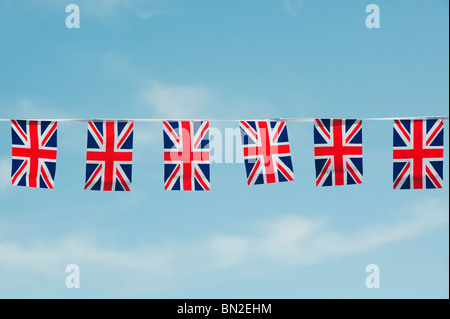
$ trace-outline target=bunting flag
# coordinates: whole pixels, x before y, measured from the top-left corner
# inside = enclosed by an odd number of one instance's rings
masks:
[[[163,123],[164,153],[164,190],[210,191],[210,161],[209,122],[239,122],[248,185],[268,184],[295,180],[286,123],[314,123],[314,152],[316,176],[316,187],[361,184],[363,175],[362,120],[393,121],[393,189],[428,189],[443,188],[444,142],[444,120],[448,120],[448,116],[423,116],[418,117],[343,119],[284,118],[268,120],[175,120],[153,119],[80,119],[14,120],[0,118],[0,122],[10,122],[12,134],[12,154],[11,181],[13,185],[35,188],[53,189],[56,169],[57,147],[57,122],[83,122],[88,124],[85,189],[101,191],[131,191],[134,123]]]
[[[240,121],[241,134],[245,165],[248,185],[263,184],[290,181],[294,181],[294,176],[287,130],[286,122],[276,121]]]
[[[443,160],[444,124],[442,119],[416,119],[414,120],[394,120],[393,153],[393,189],[418,189],[443,188]]]
[[[209,121],[163,121],[164,151],[164,190],[204,191],[210,190],[210,172],[209,129]]]
[[[37,188],[44,188],[53,189],[56,168],[57,146],[57,122],[43,121],[11,120],[12,134],[12,167],[11,176],[13,185]]]
[[[332,186],[354,184],[361,184],[363,175],[362,130],[362,120],[350,119],[316,119],[314,123],[314,148],[316,172],[316,186]]]
[[[85,190],[109,191],[130,191],[132,176],[133,131],[133,121],[97,121],[88,123],[87,156]]]

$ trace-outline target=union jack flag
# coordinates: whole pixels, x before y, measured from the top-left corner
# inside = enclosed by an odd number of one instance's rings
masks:
[[[175,190],[194,191],[210,190],[209,137],[209,121],[163,121],[164,150],[164,172],[165,190]]]
[[[13,185],[38,188],[44,188],[53,189],[56,168],[57,146],[57,122],[44,121],[11,120],[12,132],[12,171],[11,176]]]
[[[442,119],[429,119],[425,120],[420,119],[416,120],[394,120],[393,153],[393,189],[418,189],[443,188],[443,156],[444,124]]]
[[[133,121],[124,122],[120,121],[97,121],[88,123],[87,156],[85,190],[110,191],[130,191],[132,176],[132,160],[133,138]]]
[[[293,168],[292,164],[286,123],[278,121],[240,121],[241,134],[248,185],[263,184],[290,181],[294,180]]]
[[[362,142],[362,120],[350,119],[316,119],[314,125],[314,146],[316,174],[316,186],[330,186],[354,184],[361,184],[363,175]]]

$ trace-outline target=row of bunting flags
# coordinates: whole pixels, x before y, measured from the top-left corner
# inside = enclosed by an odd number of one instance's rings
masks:
[[[447,117],[426,117],[422,118],[393,118],[393,189],[426,189],[443,187],[444,121]],[[133,127],[135,120],[72,120],[76,121],[86,121],[88,128],[85,189],[101,191],[130,191],[132,179],[133,135]],[[164,155],[164,190],[202,191],[211,189],[210,178],[209,121],[184,121],[161,120],[163,127]],[[356,184],[361,184],[363,180],[363,142],[362,129],[363,123],[361,119],[310,119],[314,124],[314,150],[317,187]],[[239,121],[244,159],[248,185],[276,183],[294,180],[294,171],[292,162],[286,122],[307,122],[307,119],[278,119],[267,120]],[[53,189],[56,169],[57,151],[57,122],[71,120],[11,120],[12,134],[12,167],[11,180],[13,185],[29,187]]]

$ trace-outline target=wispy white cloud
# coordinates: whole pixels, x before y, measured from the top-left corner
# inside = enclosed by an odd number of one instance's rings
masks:
[[[262,238],[259,251],[259,257],[275,260],[284,260],[290,265],[299,265],[315,263],[331,258],[357,254],[370,251],[385,244],[413,237],[438,226],[448,223],[447,205],[436,201],[426,201],[409,208],[411,219],[395,223],[369,227],[352,233],[346,233],[329,230],[325,220],[309,219],[292,216],[275,221],[274,225],[266,226],[268,236]]]
[[[409,219],[393,223],[388,221],[385,225],[372,226],[350,233],[330,230],[330,226],[326,219],[316,218],[307,218],[295,215],[286,215],[271,221],[264,222],[247,234],[240,235],[228,234],[218,234],[189,242],[141,247],[133,249],[117,249],[100,247],[93,239],[82,235],[72,235],[58,241],[37,243],[29,246],[6,241],[0,241],[0,267],[22,271],[35,272],[50,276],[61,269],[65,264],[72,263],[87,265],[93,265],[98,269],[107,268],[111,271],[124,272],[132,272],[138,276],[171,278],[197,272],[208,271],[225,271],[247,266],[264,271],[270,268],[286,268],[318,263],[329,259],[358,254],[370,251],[389,243],[410,238],[437,227],[448,223],[448,204],[437,201],[426,201],[409,208]]]
[[[369,227],[356,232],[348,233],[330,230],[328,220],[319,218],[315,219],[293,215],[280,217],[279,219],[260,225],[259,231],[251,236],[219,236],[210,240],[212,251],[224,252],[222,256],[233,256],[233,261],[229,266],[236,266],[250,263],[255,265],[263,263],[275,267],[294,267],[322,262],[327,259],[359,254],[373,250],[383,245],[416,236],[424,232],[444,224],[448,223],[447,205],[436,201],[426,201],[409,208],[411,219],[395,223]]]
[[[274,110],[272,106],[263,102],[242,98],[228,97],[218,90],[208,85],[194,84],[167,84],[156,81],[146,81],[146,83],[140,91],[140,98],[145,111],[149,113],[155,118],[179,119],[206,118],[216,118],[229,119],[234,117],[249,118],[270,117]]]
[[[207,112],[214,107],[214,94],[210,88],[198,85],[166,85],[154,81],[141,91],[141,97],[144,103],[152,112],[153,116],[167,118],[187,118],[204,115]]]
[[[71,117],[71,113],[68,113],[67,111],[60,107],[55,106],[53,102],[47,99],[34,98],[26,97],[22,97],[15,99],[11,104],[10,110],[5,110],[8,112],[7,116],[18,119],[27,119],[38,118],[42,119],[49,118],[64,118]]]
[[[301,1],[299,0],[281,0],[281,2],[284,8],[287,12],[288,14],[293,15],[297,15],[302,5]]]
[[[133,12],[138,17],[142,19],[148,19],[154,16],[162,13],[163,12],[155,7],[156,1],[142,0],[78,0],[72,3],[74,3],[78,5],[80,9],[80,15],[86,14],[90,17],[104,21],[126,10]],[[52,5],[66,6],[69,2],[66,3],[59,0],[38,0],[42,3]]]
[[[156,78],[149,77],[142,69],[137,67],[124,56],[116,52],[106,52],[102,58],[103,68],[129,84],[133,93],[130,99],[136,102],[135,112],[141,117],[163,118],[167,119],[214,118],[230,118],[230,114],[239,118],[256,118],[273,117],[276,109],[269,103],[240,96],[229,96],[223,91],[206,83],[177,83],[162,81]]]
[[[0,193],[4,193],[5,192],[9,189],[10,173],[11,168],[10,167],[11,164],[9,159],[0,159]]]
[[[0,265],[7,267],[25,269],[29,269],[36,272],[48,275],[57,273],[61,266],[71,260],[81,264],[88,264],[117,269],[125,269],[130,271],[145,272],[157,276],[166,274],[170,271],[169,262],[171,251],[162,249],[154,250],[150,248],[142,250],[138,249],[131,251],[123,251],[98,247],[92,244],[92,240],[83,235],[71,235],[53,245],[49,245],[44,243],[32,245],[28,247],[21,246],[13,243],[0,243]]]

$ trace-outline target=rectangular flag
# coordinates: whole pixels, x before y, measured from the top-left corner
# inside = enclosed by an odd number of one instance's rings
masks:
[[[363,175],[362,126],[362,120],[354,119],[316,119],[314,123],[314,148],[316,172],[316,186],[330,186],[354,184],[361,184]]]
[[[163,121],[164,151],[164,184],[165,190],[204,191],[210,190],[210,178],[209,125],[209,121]]]
[[[417,119],[415,120],[394,120],[393,141],[393,189],[418,189],[443,188],[443,159],[444,123],[442,119]]]
[[[12,171],[11,176],[13,185],[38,188],[44,188],[53,189],[56,168],[57,146],[57,122],[45,121],[11,120],[12,134]]]
[[[109,191],[130,191],[132,176],[133,131],[133,121],[97,121],[88,123],[87,156],[85,190]]]
[[[241,134],[245,165],[248,185],[263,184],[290,181],[294,180],[293,168],[288,137],[286,122],[274,121],[240,121]]]

